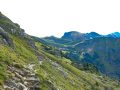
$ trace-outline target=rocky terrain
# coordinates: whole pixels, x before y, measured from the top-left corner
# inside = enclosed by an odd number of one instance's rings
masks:
[[[8,80],[6,80],[4,86],[3,86],[5,90],[9,90],[7,89],[14,90],[39,90],[40,88],[40,82],[39,78],[36,74],[34,69],[34,65],[36,64],[29,64],[29,65],[25,67],[20,69],[18,68],[16,68],[12,66],[8,66],[8,70],[10,74],[11,73],[14,75]]]

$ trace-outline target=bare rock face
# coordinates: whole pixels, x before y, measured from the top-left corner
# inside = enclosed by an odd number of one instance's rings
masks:
[[[9,34],[5,31],[3,31],[5,30],[0,27],[0,34],[3,38],[4,43],[10,45],[8,46],[13,46],[13,44],[12,40],[9,36]]]

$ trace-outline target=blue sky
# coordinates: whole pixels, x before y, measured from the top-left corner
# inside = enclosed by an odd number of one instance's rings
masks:
[[[1,12],[7,16],[12,20],[17,23],[20,24],[21,28],[25,29],[25,30],[28,34],[33,35],[40,37],[49,36],[53,35],[58,37],[62,36],[64,32],[73,31],[78,31],[84,33],[93,31],[97,32],[101,34],[106,34],[118,31],[119,33],[120,31],[120,0],[0,0],[0,8]]]

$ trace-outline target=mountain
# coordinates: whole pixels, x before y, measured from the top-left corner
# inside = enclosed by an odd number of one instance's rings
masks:
[[[103,36],[95,32],[89,32],[91,33],[87,33],[85,34],[86,38],[87,39],[91,39],[101,37]]]
[[[119,69],[120,65],[120,57],[118,53],[120,53],[120,49],[119,51],[120,45],[120,39],[118,38],[119,39],[112,38],[108,38],[102,37],[104,38],[97,38],[92,40],[88,40],[82,43],[80,43],[74,46],[75,50],[75,51],[79,52],[80,57],[82,57],[81,59],[79,58],[77,59],[84,63],[85,62],[95,64],[99,71],[107,75],[108,76],[112,77],[117,78],[119,79],[120,75],[120,67]]]
[[[92,39],[103,37],[118,38],[120,38],[120,33],[119,32],[115,32],[107,35],[101,35],[95,32],[86,33],[82,33],[75,31],[71,31],[69,32],[65,32],[63,36],[60,38],[55,37],[53,36],[42,38],[41,37],[42,40],[47,42],[50,43],[55,44],[53,43],[59,44],[70,45],[68,44],[72,45],[77,43],[80,42],[87,40]]]
[[[120,55],[117,53],[120,53],[119,47],[120,45],[120,33],[118,32],[113,33],[111,34],[105,35],[101,35],[95,32],[85,33],[81,33],[74,31],[70,31],[72,32],[66,32],[62,37],[57,40],[57,42],[51,38],[47,37],[47,40],[45,37],[44,40],[42,42],[44,41],[45,43],[43,44],[48,44],[57,48],[63,52],[63,56],[72,60],[74,66],[80,69],[83,69],[83,66],[88,64],[92,64],[93,65],[97,68],[99,72],[103,74],[113,78],[120,79],[120,60]],[[58,41],[61,40],[62,41],[66,40],[67,42],[63,43]],[[67,41],[68,39],[69,41]],[[81,66],[82,64],[82,68]]]
[[[101,35],[99,35],[99,34],[95,32],[85,33],[80,33],[76,31],[72,31],[70,32],[63,33],[65,34],[60,38],[65,39],[66,39],[74,41],[81,41],[89,39],[98,38],[96,37],[101,37]]]
[[[118,32],[113,32],[115,33],[108,34],[107,37],[109,37],[120,38],[120,33]]]
[[[102,76],[97,74],[79,70],[72,65],[72,61],[64,57],[60,57],[57,53],[56,54],[57,48],[51,47],[50,46],[40,42],[39,38],[38,37],[34,37],[27,34],[25,32],[19,25],[13,22],[8,18],[1,13],[0,14],[0,90],[114,90],[112,89],[119,90],[120,88],[119,83],[117,80],[113,80],[105,76]],[[55,55],[50,53],[50,51],[55,52]],[[54,37],[51,38],[56,40]]]
[[[103,36],[95,32],[85,33],[80,33],[76,31],[73,31],[69,32],[65,32],[63,36],[60,38],[55,37],[53,36],[42,38],[40,38],[36,39],[43,43],[49,45],[51,45],[61,48],[67,47],[73,45],[82,41],[89,40],[87,39],[92,39],[96,38],[103,37]]]
[[[84,39],[84,34],[82,33],[80,33],[76,31],[73,31],[69,32],[64,33],[63,37],[62,35],[62,39],[73,40],[73,41],[76,40],[80,40]]]
[[[67,39],[63,39],[52,36],[48,37],[46,37],[42,39],[49,42],[58,43],[65,44],[71,41],[72,40]]]

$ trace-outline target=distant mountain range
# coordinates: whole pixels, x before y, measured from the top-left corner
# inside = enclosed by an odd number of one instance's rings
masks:
[[[81,33],[76,31],[72,31],[70,32],[65,32],[63,36],[60,38],[55,37],[53,36],[39,39],[39,41],[45,43],[43,44],[50,45],[56,47],[60,50],[65,52],[64,55],[66,57],[70,59],[75,63],[79,64],[88,63],[93,64],[97,67],[100,72],[107,75],[108,76],[115,78],[120,78],[120,54],[119,56],[120,50],[120,34],[119,32],[115,32],[107,35],[101,35],[95,32],[85,33]],[[76,66],[79,68],[79,65]]]
[[[100,38],[104,37],[109,38],[120,38],[120,33],[119,32],[115,32],[107,35],[102,35],[95,32],[86,33],[82,33],[75,31],[71,31],[69,32],[65,32],[63,36],[60,38],[56,38],[58,37],[52,36],[39,39],[41,40],[39,41],[43,40],[41,41],[45,43],[46,42],[50,44],[55,44],[57,46],[62,46],[60,45],[64,46],[73,45],[80,42],[91,39]]]
[[[81,41],[85,40],[92,39],[100,37],[107,37],[120,38],[120,33],[119,32],[115,32],[107,35],[102,35],[95,32],[86,33],[82,33],[76,31],[72,31],[64,33],[64,35],[60,38],[65,39],[74,40],[72,41],[76,40],[74,41],[78,40],[82,40]]]

